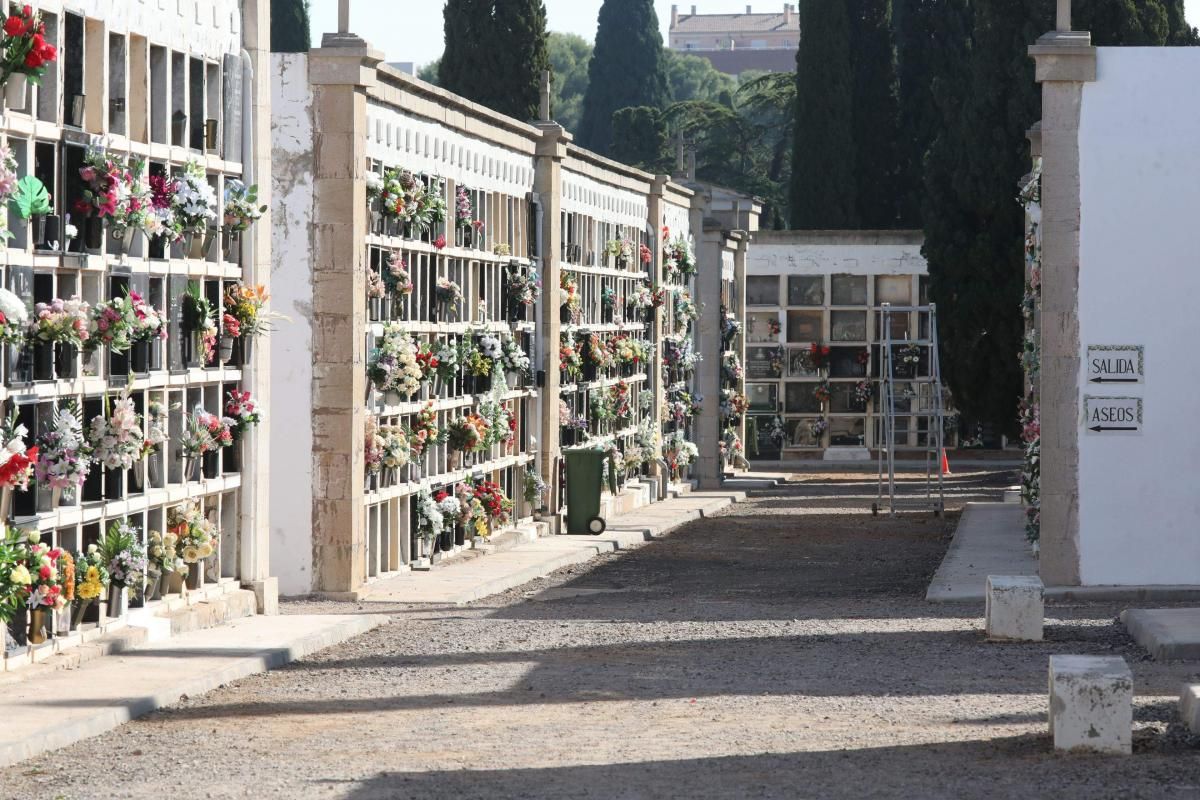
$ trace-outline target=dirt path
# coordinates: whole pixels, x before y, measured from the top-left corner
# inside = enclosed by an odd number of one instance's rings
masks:
[[[27,798],[207,797],[300,798],[867,798],[1194,798],[1200,796],[1200,748],[1174,723],[1177,688],[1197,667],[1150,663],[1113,622],[1118,605],[1052,606],[1045,644],[1003,646],[984,644],[975,610],[924,603],[922,594],[947,544],[956,517],[871,518],[872,478],[861,474],[808,476],[630,554],[605,557],[464,609],[390,608],[391,624],[331,651],[151,715],[112,733],[0,773],[0,796]],[[1134,667],[1138,690],[1134,757],[1125,759],[1054,756],[1044,728],[1047,657],[1067,652],[1123,654]],[[951,502],[994,498],[1012,475],[978,472],[954,477]],[[345,604],[291,603],[291,613],[347,612]]]

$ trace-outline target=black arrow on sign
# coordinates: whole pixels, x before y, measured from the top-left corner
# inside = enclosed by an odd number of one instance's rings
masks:
[[[1089,428],[1092,432],[1115,431],[1137,431],[1138,427],[1125,427],[1103,426],[1097,425]]]
[[[1112,378],[1094,377],[1089,379],[1090,382],[1095,383],[1136,383],[1140,380],[1137,378]]]

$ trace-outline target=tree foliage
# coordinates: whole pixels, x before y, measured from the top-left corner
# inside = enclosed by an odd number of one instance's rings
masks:
[[[614,112],[612,122],[612,134],[613,146],[611,156],[616,160],[657,174],[667,168],[668,137],[666,120],[659,109],[642,106],[623,108]]]
[[[589,66],[589,81],[578,134],[579,143],[602,154],[609,154],[612,142],[612,116],[618,109],[641,106],[665,108],[669,97],[658,20],[652,0],[605,0],[599,12],[595,47]]]
[[[546,14],[543,0],[448,0],[444,10],[445,49],[438,67],[438,84],[450,91],[517,119],[528,120],[536,117],[539,102],[541,73],[550,66],[547,50]]]
[[[548,39],[548,49],[552,72],[552,118],[570,132],[577,131],[581,120],[583,100],[588,86],[588,66],[591,59],[593,48],[582,36],[551,32]]]
[[[738,88],[738,80],[717,70],[708,59],[668,49],[662,50],[671,99],[676,102],[695,100],[706,100],[715,101],[724,93],[732,94]]]
[[[896,227],[899,162],[898,133],[899,110],[896,92],[895,52],[892,29],[891,0],[848,0],[847,6],[850,13],[850,54],[853,72],[852,118],[857,219],[862,228],[886,229]]]
[[[311,46],[309,10],[309,0],[270,0],[270,47],[272,52],[307,52]]]
[[[799,15],[801,35],[797,58],[793,169],[790,192],[792,224],[797,229],[834,229],[855,228],[859,224],[854,136],[853,91],[854,83],[850,45],[850,19],[846,0],[799,0]]]

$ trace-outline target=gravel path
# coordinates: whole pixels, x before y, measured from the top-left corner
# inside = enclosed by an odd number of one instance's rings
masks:
[[[0,796],[18,798],[488,798],[1076,798],[1195,798],[1200,796],[1200,746],[1176,724],[1175,699],[1181,680],[1197,677],[1196,665],[1155,665],[1114,624],[1119,605],[1057,605],[1048,609],[1047,642],[1034,645],[987,645],[973,609],[925,604],[922,594],[948,543],[957,513],[938,520],[921,513],[894,520],[864,514],[875,491],[872,477],[861,475],[809,475],[631,553],[597,559],[463,609],[388,607],[392,623],[332,650],[145,717],[113,733],[0,772]],[[1137,678],[1133,758],[1056,757],[1045,732],[1047,657],[1054,653],[1116,653],[1129,659]],[[996,498],[1011,474],[973,473],[954,477],[950,502]],[[286,613],[346,613],[354,604],[290,603]]]

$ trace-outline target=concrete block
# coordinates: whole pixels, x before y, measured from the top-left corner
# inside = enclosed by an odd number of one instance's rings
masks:
[[[1007,576],[989,575],[986,580],[985,613],[987,639],[995,641],[1041,641],[1043,637],[1044,605],[1042,580],[1035,576]]]
[[[1056,750],[1073,751],[1088,751],[1110,754],[1127,755],[1132,753],[1132,713],[1133,679],[1131,671],[1123,658],[1063,655],[1049,657],[1049,726]]]
[[[1200,660],[1200,608],[1177,608],[1173,609],[1129,609],[1121,613],[1121,620],[1133,638],[1157,661],[1189,661]]]
[[[258,614],[267,615],[275,615],[279,613],[279,593],[277,577],[269,577],[262,580],[250,582],[247,587],[254,592],[256,600],[256,610]]]
[[[1200,735],[1200,684],[1185,684],[1181,692],[1180,709],[1181,719],[1193,734]]]

